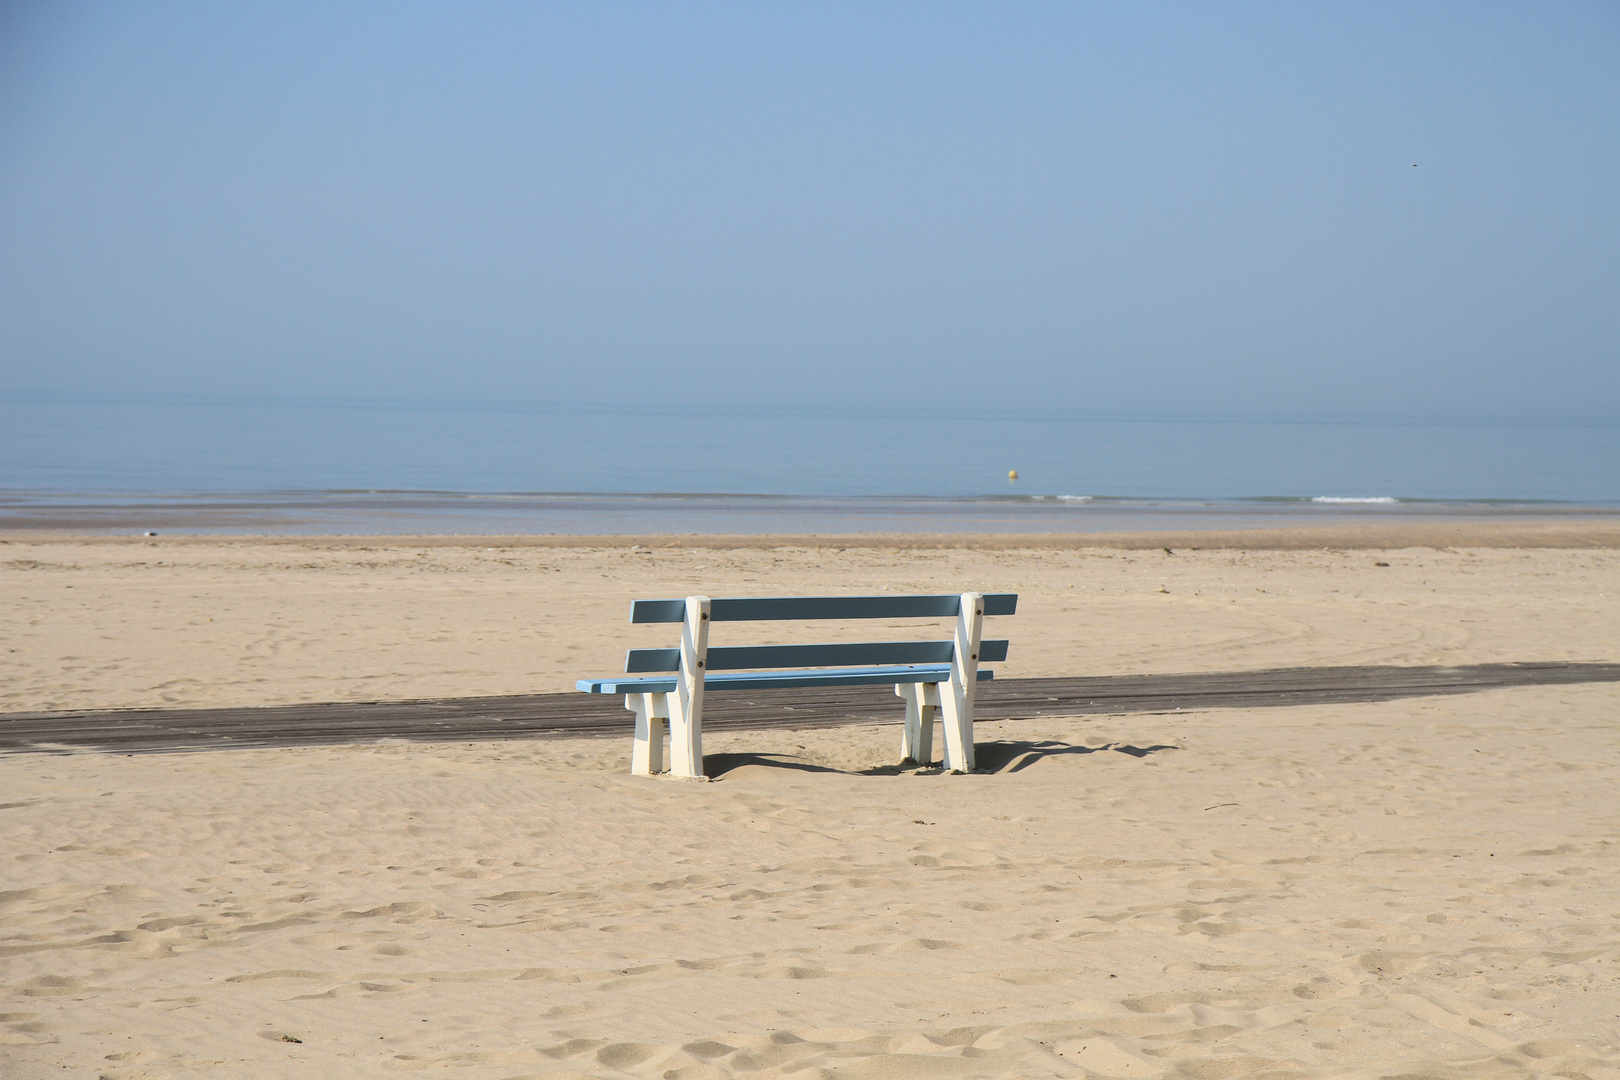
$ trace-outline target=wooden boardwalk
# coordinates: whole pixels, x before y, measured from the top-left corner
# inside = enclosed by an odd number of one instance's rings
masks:
[[[97,751],[127,753],[363,743],[386,739],[455,742],[594,736],[630,737],[632,718],[617,697],[566,693],[536,695],[209,709],[158,709],[0,714],[0,753]],[[1073,716],[1385,701],[1420,696],[1463,694],[1497,688],[1620,681],[1620,663],[1498,663],[1447,667],[1320,667],[1220,673],[994,680],[979,686],[976,721],[1014,720],[1044,716]],[[901,721],[904,705],[887,686],[824,690],[785,690],[713,694],[705,703],[704,729],[803,728]]]

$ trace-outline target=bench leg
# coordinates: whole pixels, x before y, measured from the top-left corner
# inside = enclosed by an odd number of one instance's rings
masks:
[[[689,704],[671,696],[672,700],[669,721],[670,751],[670,776],[692,780],[702,775],[701,715],[690,708]]]
[[[932,763],[934,718],[939,707],[939,684],[925,683],[905,683],[895,685],[895,693],[906,701],[906,709],[901,748],[901,761],[925,765]]]
[[[973,719],[983,612],[982,594],[966,593],[962,595],[955,635],[950,680],[940,696],[945,752],[945,767],[952,772],[972,772],[975,767]]]
[[[632,775],[654,775],[664,770],[664,745],[666,721],[669,715],[667,694],[659,693],[626,694],[626,708],[634,712],[635,716],[631,769]]]
[[[672,777],[687,779],[703,779],[702,722],[703,697],[711,600],[700,595],[686,598],[686,617],[683,625],[680,668],[675,691],[665,695],[669,703],[670,735],[670,772]]]
[[[966,700],[957,691],[957,686],[947,686],[941,700],[941,723],[944,745],[944,766],[948,771],[960,773],[970,772],[975,768],[971,699]]]

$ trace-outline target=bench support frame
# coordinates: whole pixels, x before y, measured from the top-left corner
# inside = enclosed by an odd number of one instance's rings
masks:
[[[975,767],[973,719],[984,606],[981,594],[963,593],[956,624],[950,676],[942,692],[940,683],[897,684],[894,691],[907,702],[901,749],[902,760],[924,765],[932,763],[933,724],[936,713],[942,720],[945,769],[958,773],[972,772]]]
[[[635,714],[631,769],[632,775],[651,775],[663,771],[665,761],[664,734],[667,722],[669,735],[669,771],[672,778],[702,779],[702,710],[710,618],[710,598],[703,596],[687,597],[680,653],[680,665],[674,691],[625,694],[625,707]]]

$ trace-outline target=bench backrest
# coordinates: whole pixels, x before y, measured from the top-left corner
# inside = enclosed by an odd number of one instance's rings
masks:
[[[902,596],[755,598],[718,598],[710,601],[710,622],[846,620],[873,618],[903,618],[956,617],[961,607],[961,594]],[[949,663],[954,659],[954,640],[724,647],[708,647],[705,668],[710,671],[776,668]],[[680,671],[681,648],[629,649],[625,667],[626,673],[659,673]],[[686,618],[686,600],[634,600],[630,619],[631,623],[679,623]],[[983,594],[983,615],[1010,615],[1016,612],[1016,593]],[[1006,659],[1008,640],[981,640],[974,662],[994,662]]]
[[[744,598],[718,598],[710,601],[710,622],[742,621],[845,620],[880,618],[918,618],[955,617],[960,613],[960,594],[899,596]],[[632,601],[630,623],[679,623],[685,619],[686,607],[684,599]],[[1013,615],[1018,595],[1010,593],[985,593],[983,615]]]

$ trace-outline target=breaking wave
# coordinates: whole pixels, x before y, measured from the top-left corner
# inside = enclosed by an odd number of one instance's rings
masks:
[[[1336,504],[1396,504],[1399,500],[1394,497],[1350,497],[1328,496],[1317,496],[1310,499],[1313,503]]]

